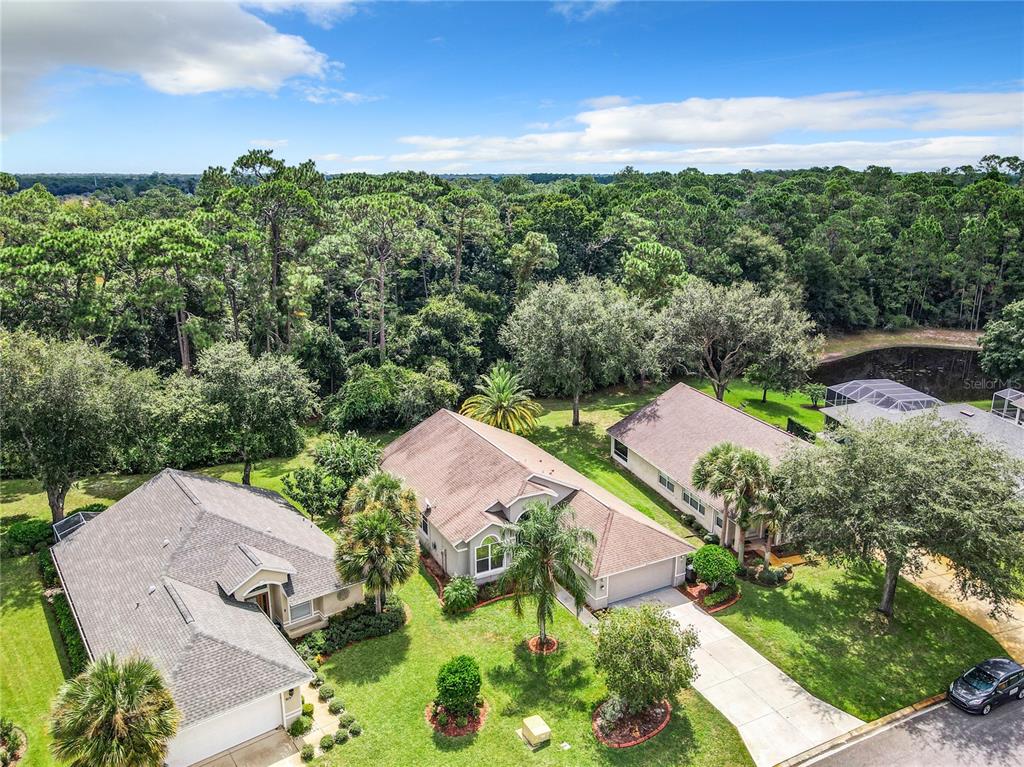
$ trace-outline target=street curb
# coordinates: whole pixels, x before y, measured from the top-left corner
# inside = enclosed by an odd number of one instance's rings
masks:
[[[922,700],[860,726],[831,740],[814,747],[784,761],[777,763],[774,767],[796,767],[839,746],[846,744],[874,730],[899,721],[946,700],[946,693],[941,693]]]

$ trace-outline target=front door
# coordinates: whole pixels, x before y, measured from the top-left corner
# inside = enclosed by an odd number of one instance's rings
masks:
[[[267,616],[271,618],[268,592],[264,591],[246,600],[247,601],[256,604]]]

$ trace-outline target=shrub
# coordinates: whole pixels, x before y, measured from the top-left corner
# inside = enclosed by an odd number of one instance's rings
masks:
[[[471,713],[475,707],[475,702],[481,688],[481,677],[478,663],[469,655],[459,655],[446,662],[441,668],[437,677],[437,703],[445,708],[448,714],[457,716]]]
[[[333,686],[328,684],[325,684],[320,687],[318,691],[319,700],[326,702],[333,698],[335,694],[335,690]]]
[[[56,567],[53,561],[51,553],[48,548],[43,548],[37,554],[40,577],[45,588],[50,588],[55,587],[58,583],[58,575]]]
[[[313,670],[316,671],[320,669],[322,665],[319,655],[315,655],[307,660],[306,661],[307,665]]]
[[[768,585],[775,585],[784,581],[787,571],[783,568],[762,568],[758,576],[759,580]]]
[[[329,713],[336,715],[340,714],[344,710],[344,706],[341,700],[334,698],[329,702],[328,709]]]
[[[452,614],[469,610],[476,603],[478,589],[473,579],[467,576],[459,576],[454,578],[444,587],[443,594],[445,612]]]
[[[358,737],[362,732],[361,725],[357,722],[353,722],[348,731],[350,735],[354,737]]]
[[[60,633],[63,639],[72,675],[77,675],[83,671],[89,660],[70,606],[65,595],[61,592],[53,595],[52,605]]]
[[[437,715],[436,720],[437,724],[441,727],[446,727],[449,721],[447,714],[442,711]]]
[[[339,716],[339,722],[340,726],[347,729],[353,724],[355,720],[354,716],[350,713],[345,712]]]
[[[715,533],[709,533],[704,536],[703,540],[705,544],[718,545],[720,542],[720,536]]]
[[[699,643],[692,628],[680,631],[676,622],[653,605],[644,605],[638,608],[623,608],[610,611],[599,623],[595,666],[604,674],[610,694],[620,698],[627,709],[635,713],[664,698],[673,698],[678,691],[689,685],[695,674],[691,653]]]
[[[690,513],[684,513],[681,517],[684,524],[688,527],[692,528],[696,523],[696,516]]]
[[[324,630],[318,630],[312,632],[303,638],[301,642],[296,646],[296,650],[300,656],[308,663],[314,659],[325,650],[327,643],[327,639]]]
[[[2,538],[4,552],[14,556],[19,556],[30,553],[42,544],[48,544],[52,539],[52,524],[41,519],[32,518],[13,523],[7,529]]]
[[[602,722],[609,726],[616,724],[624,716],[628,713],[628,708],[624,700],[620,697],[616,695],[612,695],[603,705],[601,709],[601,716]]]
[[[468,723],[468,718],[465,716],[460,716],[456,718],[456,723],[457,727],[462,728],[466,727]]]
[[[352,643],[389,634],[402,627],[405,622],[404,605],[396,595],[390,594],[385,603],[382,613],[376,615],[373,598],[369,598],[364,602],[353,606],[330,618],[327,627],[324,631],[326,643],[323,652],[330,653],[339,650]]]
[[[697,550],[692,557],[692,562],[694,570],[701,581],[708,584],[711,591],[715,591],[719,585],[732,583],[735,579],[737,564],[736,558],[729,551],[722,547],[714,544],[709,544]]]
[[[348,732],[344,729],[339,729],[334,736],[334,742],[337,744],[343,744],[348,741],[349,736]]]
[[[307,762],[312,761],[315,755],[315,751],[312,744],[305,744],[302,748],[300,754],[301,760]]]
[[[314,711],[314,705],[311,703],[304,703],[302,706],[302,716],[312,716]]]
[[[716,591],[706,595],[703,599],[703,603],[705,607],[713,607],[725,603],[739,592],[739,588],[738,584],[730,584],[730,585],[719,589]]]
[[[812,407],[817,408],[821,400],[826,397],[827,388],[825,384],[814,382],[808,382],[801,387],[801,391],[812,400]]]
[[[110,505],[102,502],[94,502],[75,508],[72,513],[98,513],[102,512],[108,508]]]
[[[0,716],[0,743],[8,746],[17,745],[15,739],[17,738],[16,727],[13,720],[4,716]]]
[[[741,564],[736,567],[735,573],[737,577],[743,578],[747,577],[749,573],[749,568],[746,566]]]
[[[291,736],[296,737],[306,734],[312,729],[313,722],[310,717],[303,715],[293,721],[289,727],[288,732]]]
[[[329,735],[325,735],[320,739],[319,743],[321,750],[325,752],[329,751],[333,748],[334,744],[334,738]]]
[[[323,673],[319,672],[315,674],[314,679],[310,683],[313,688],[319,688],[327,681]]]

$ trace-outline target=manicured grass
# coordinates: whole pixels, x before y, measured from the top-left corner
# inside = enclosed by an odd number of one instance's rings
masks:
[[[732,382],[726,392],[724,401],[733,406],[739,408],[764,421],[785,430],[788,417],[816,433],[824,430],[824,415],[818,410],[812,408],[810,398],[798,391],[788,395],[769,390],[766,402],[762,402],[762,389],[739,379]],[[714,396],[713,387],[706,379],[689,378],[685,381],[693,387]],[[822,401],[818,406],[825,406]]]
[[[38,577],[35,555],[16,558],[5,558],[2,564],[3,579],[0,591],[0,698],[4,715],[12,719],[27,734],[28,750],[23,763],[27,767],[41,767],[54,763],[49,754],[48,719],[51,701],[64,679],[64,670],[67,666],[62,643],[52,612],[46,604],[42,586]]]
[[[855,574],[821,563],[795,567],[793,580],[777,588],[765,588],[744,582],[742,600],[714,616],[814,695],[862,719],[869,721],[945,690],[950,681],[971,665],[990,657],[1007,655],[1001,645],[987,632],[906,581],[901,580],[896,595],[894,620],[890,623],[874,610],[881,593],[882,575],[880,567],[866,574]]]
[[[322,669],[346,707],[364,727],[363,735],[335,748],[321,761],[330,765],[414,765],[418,767],[472,765],[687,765],[712,767],[752,764],[736,730],[696,692],[686,691],[676,701],[671,723],[657,738],[634,748],[618,750],[601,747],[590,730],[591,711],[608,695],[593,666],[594,639],[570,613],[560,608],[551,632],[562,642],[558,653],[541,659],[527,653],[522,643],[537,631],[529,615],[517,620],[508,601],[495,602],[461,618],[445,618],[425,577],[420,573],[399,592],[411,610],[411,622],[396,634],[354,645],[332,656]],[[480,665],[483,679],[482,694],[491,709],[483,729],[479,734],[454,740],[435,734],[424,719],[424,709],[434,696],[437,671],[445,661],[459,653],[471,654]],[[552,743],[532,755],[514,733],[523,717],[539,713],[553,730]],[[562,751],[563,741],[571,747]]]

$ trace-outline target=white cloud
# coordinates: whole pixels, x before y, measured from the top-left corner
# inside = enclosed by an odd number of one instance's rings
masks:
[[[4,135],[47,120],[55,109],[43,85],[46,77],[64,68],[83,68],[136,76],[156,91],[174,95],[196,94],[239,89],[274,93],[293,77],[322,78],[332,71],[327,57],[298,36],[281,33],[234,2],[54,2],[48,0],[36,2],[4,2],[2,33],[3,61],[3,131]]]
[[[582,100],[581,104],[592,109],[603,109],[628,105],[632,103],[633,99],[618,95],[607,95]]]
[[[315,0],[308,2],[301,0],[254,0],[244,4],[271,13],[296,11],[303,13],[310,22],[324,29],[332,29],[336,22],[352,15],[356,12],[356,5],[355,0]]]
[[[287,147],[289,140],[287,139],[253,139],[249,141],[249,145],[255,148],[262,149],[278,149]]]
[[[832,93],[800,97],[696,98],[656,104],[621,104],[618,97],[601,97],[598,106],[576,114],[577,129],[526,133],[514,136],[405,136],[398,140],[414,149],[390,156],[391,163],[409,166],[467,163],[498,168],[620,167],[624,165],[776,168],[841,164],[859,168],[874,163],[901,169],[933,168],[972,163],[988,152],[1021,155],[1024,93],[985,92],[973,93],[920,92],[901,94]]]
[[[369,95],[352,91],[347,91],[329,86],[307,82],[297,84],[296,87],[306,101],[316,104],[337,104],[341,103],[356,104],[381,100],[380,96]]]
[[[595,16],[609,11],[618,4],[619,0],[560,0],[552,4],[552,10],[564,17],[568,21],[585,21]]]

